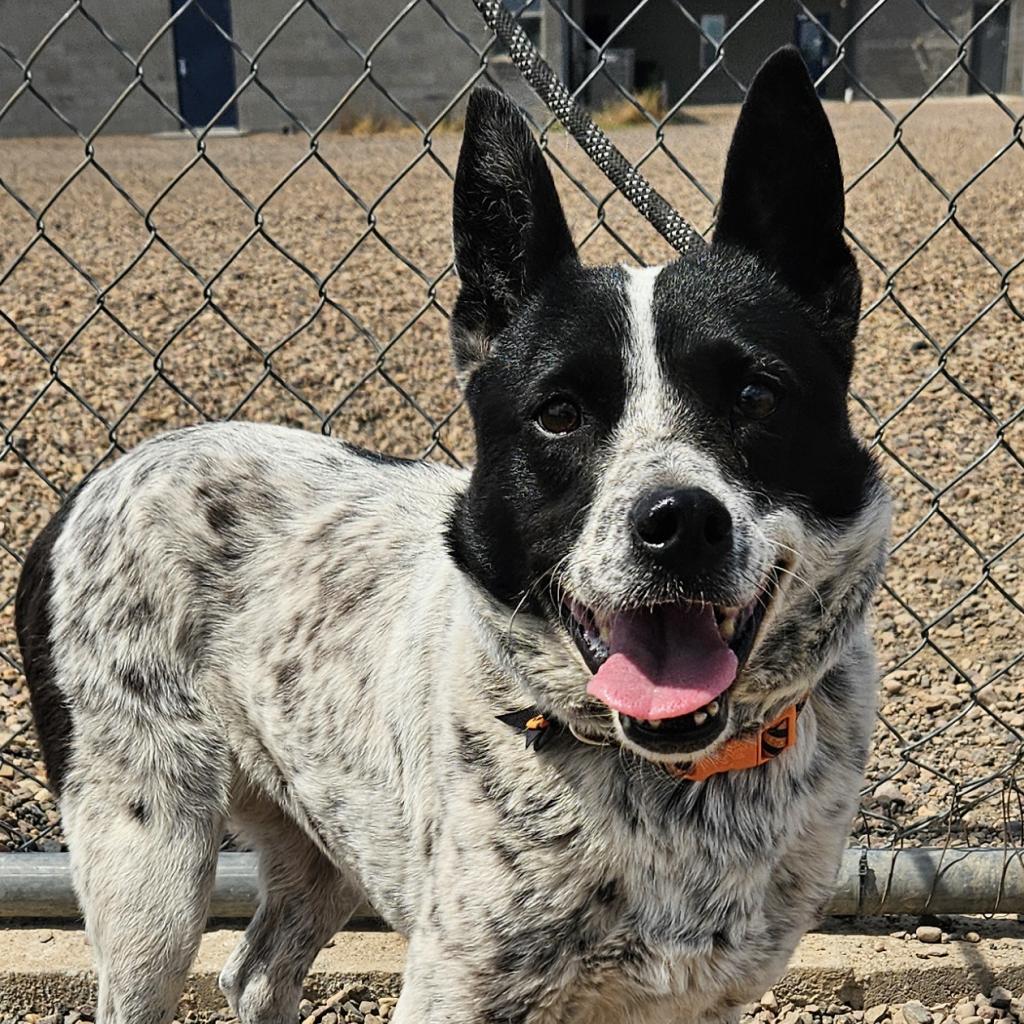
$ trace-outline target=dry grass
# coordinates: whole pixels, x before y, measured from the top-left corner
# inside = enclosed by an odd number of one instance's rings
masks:
[[[647,88],[636,93],[632,102],[624,96],[607,104],[594,115],[595,122],[605,130],[641,125],[649,125],[652,119],[660,122],[668,112],[664,90],[660,85]]]
[[[419,129],[408,121],[399,117],[375,112],[354,115],[344,110],[330,124],[331,130],[342,135],[360,137],[383,135],[409,135],[420,139]],[[464,113],[458,108],[436,122],[431,134],[456,133],[461,135],[464,125]]]

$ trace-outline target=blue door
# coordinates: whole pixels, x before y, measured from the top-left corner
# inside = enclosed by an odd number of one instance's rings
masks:
[[[191,127],[206,127],[235,90],[233,54],[227,38],[231,33],[230,0],[171,0],[172,14],[188,6],[173,24],[173,35],[180,114],[183,120]],[[216,126],[236,127],[238,123],[237,105],[233,102],[215,120]]]

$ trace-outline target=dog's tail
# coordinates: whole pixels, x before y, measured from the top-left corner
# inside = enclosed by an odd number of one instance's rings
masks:
[[[32,544],[22,568],[15,599],[15,627],[30,695],[31,705],[52,791],[59,798],[66,773],[72,738],[73,724],[69,706],[56,681],[52,645],[53,550],[71,511],[75,496],[72,492]]]

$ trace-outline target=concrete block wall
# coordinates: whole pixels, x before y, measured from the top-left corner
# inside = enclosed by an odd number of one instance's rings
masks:
[[[256,74],[279,103],[253,82],[238,99],[239,124],[246,131],[276,131],[291,128],[293,116],[311,129],[326,121],[343,95],[353,90],[341,120],[356,120],[367,114],[401,121],[401,107],[425,123],[437,118],[478,69],[478,57],[428,4],[418,4],[403,18],[404,0],[320,0],[320,5],[352,45],[334,33],[309,6],[302,9],[277,31],[293,0],[233,0],[233,36],[245,53],[256,56]],[[84,135],[94,131],[123,91],[136,79],[136,70],[80,11],[71,13],[30,64],[31,83]],[[141,77],[157,98],[136,87],[104,126],[106,132],[155,132],[176,130],[178,103],[172,31],[161,31],[171,14],[171,0],[90,0],[87,10],[132,58],[142,54]],[[883,97],[920,95],[956,57],[956,46],[913,0],[888,0],[858,31],[850,47],[854,65],[870,90]],[[671,21],[667,3],[634,20],[617,41],[655,60],[664,72],[674,99],[697,77],[699,40],[695,32]],[[0,43],[24,63],[70,7],[67,0],[0,0]],[[729,63],[745,79],[770,49],[792,40],[793,14],[772,4],[759,9],[729,41]],[[0,121],[0,136],[67,134],[69,129],[26,90],[11,103]],[[1024,0],[1012,0],[1006,91],[1024,93]],[[488,34],[470,0],[441,0],[446,17],[475,44],[481,45]],[[830,12],[833,31],[841,31],[868,9],[869,0],[820,0],[816,7]],[[551,62],[563,72],[567,54],[564,25],[549,9],[543,42]],[[974,6],[967,0],[932,0],[932,7],[960,33],[968,31]],[[716,72],[691,99],[695,102],[738,100],[740,95],[724,75]],[[24,87],[25,73],[0,51],[0,106]],[[527,105],[536,103],[513,67],[499,59],[493,63],[493,76]],[[733,25],[748,8],[750,0],[721,0],[691,5],[695,11],[721,10]],[[586,10],[614,16],[629,9],[630,0],[586,0]],[[968,76],[958,70],[941,87],[942,94],[966,93]],[[252,73],[249,60],[235,56],[236,84]],[[363,77],[367,65],[399,106]],[[827,94],[840,96],[846,76],[832,75]],[[583,17],[582,0],[571,0],[574,17]]]
[[[57,30],[29,67],[32,85],[85,135],[94,130],[119,95],[137,76],[132,63],[123,59],[81,13],[74,13]],[[133,57],[141,53],[170,13],[170,0],[91,0],[87,10]],[[65,0],[0,0],[0,43],[24,62],[71,5]],[[0,121],[0,135],[67,135],[68,128],[27,91],[12,104]],[[177,120],[140,89],[134,90],[106,127],[106,131],[144,132],[176,129]],[[143,61],[144,82],[174,111],[179,109],[170,32],[157,41]],[[0,53],[0,108],[24,82],[25,74],[9,57]]]
[[[956,61],[958,46],[915,0],[888,0],[855,34],[852,46],[857,74],[875,95],[883,97],[916,97],[921,95]],[[1010,6],[1010,35],[1007,59],[1005,92],[1020,94],[1024,89],[1024,0],[1007,0]],[[929,6],[962,39],[975,21],[973,0],[932,0]],[[937,95],[966,95],[970,90],[970,77],[959,67],[939,87]],[[853,5],[856,18],[868,13],[871,7],[869,0],[846,0]]]
[[[342,116],[345,121],[369,113],[402,121],[401,106],[425,124],[438,116],[479,68],[479,58],[427,3],[418,5],[396,23],[406,0],[375,0],[371,3],[351,0],[327,0],[319,5],[357,49],[369,55],[372,76],[397,100],[398,108],[368,79],[357,85],[367,63],[340,39],[311,8],[303,8],[289,21],[258,60],[258,78],[310,128],[320,124],[349,89],[356,88]],[[246,51],[253,52],[292,5],[292,0],[249,0],[233,3],[234,35]],[[240,97],[240,126],[250,130],[273,130],[287,127],[290,118],[261,90],[252,86]],[[470,0],[445,0],[443,8],[450,21],[479,47],[489,34]],[[236,80],[240,82],[249,69],[240,58],[236,63]]]
[[[321,124],[348,90],[355,88],[344,116],[355,120],[366,113],[401,120],[401,111],[369,81],[358,84],[367,63],[309,7],[302,9],[261,49],[292,5],[291,0],[236,0],[232,5],[232,35],[247,55],[257,54],[257,78],[280,100],[280,106],[253,82],[238,97],[239,126],[252,131],[280,130],[293,126],[290,113],[310,128]],[[399,20],[373,50],[369,60],[373,74],[404,108],[425,122],[436,118],[480,66],[476,56],[429,6],[423,3]],[[55,33],[30,66],[31,82],[81,133],[90,133],[137,74],[132,62],[124,59],[80,13],[74,13]],[[87,10],[133,58],[146,51],[141,65],[144,81],[175,113],[178,109],[172,31],[159,32],[170,16],[170,0],[91,0]],[[24,63],[69,7],[67,0],[0,0],[0,42]],[[357,49],[365,54],[406,7],[404,0],[322,0],[320,5]],[[103,129],[109,132],[155,132],[178,129],[175,116],[136,87]],[[0,136],[67,134],[68,128],[27,91],[12,104],[0,122]],[[445,0],[444,11],[453,24],[480,46],[488,34],[470,0]],[[0,106],[24,84],[25,73],[0,52]],[[250,62],[236,55],[235,80],[240,84],[251,72]]]
[[[616,35],[614,45],[634,48],[638,57],[654,62],[657,76],[666,83],[670,103],[685,95],[690,103],[740,102],[743,92],[723,70],[716,69],[694,89],[694,83],[701,77],[700,57],[702,36],[672,3],[648,5]],[[730,71],[742,82],[748,83],[764,59],[777,48],[795,42],[795,8],[790,4],[772,3],[756,8],[751,14],[752,0],[697,0],[686,5],[686,9],[696,22],[705,14],[723,14],[729,35],[725,45],[726,62]],[[830,31],[841,36],[846,26],[848,0],[817,0],[811,7],[818,16],[828,14]],[[630,0],[587,0],[587,11],[603,17],[611,27],[625,18],[631,6]],[[825,84],[825,95],[834,98],[842,95],[846,83],[843,74],[832,74]]]
[[[1024,0],[1015,0],[1011,8],[1007,59],[1006,92],[1017,95],[1024,95]]]

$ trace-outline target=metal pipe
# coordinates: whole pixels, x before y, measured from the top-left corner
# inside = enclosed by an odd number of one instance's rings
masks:
[[[949,914],[1024,913],[1024,848],[968,849],[923,848],[898,850],[849,849],[844,853],[836,890],[827,912],[836,916],[939,913]],[[11,854],[0,856],[0,918],[75,918],[81,916],[71,882],[68,854]],[[219,856],[210,913],[211,918],[234,919],[250,917],[259,896],[254,853],[224,853]],[[370,905],[363,905],[354,916],[361,919],[376,917]]]
[[[1024,847],[1001,848],[928,848],[893,850],[851,849],[845,851],[839,877],[839,884],[828,911],[837,916],[859,916],[932,913],[951,914],[1024,913]]]
[[[75,918],[81,915],[72,884],[69,855],[61,853],[49,854],[25,853],[0,856],[0,918]],[[219,855],[210,917],[243,918],[251,916],[258,896],[256,876],[256,855],[249,853],[231,853]]]

